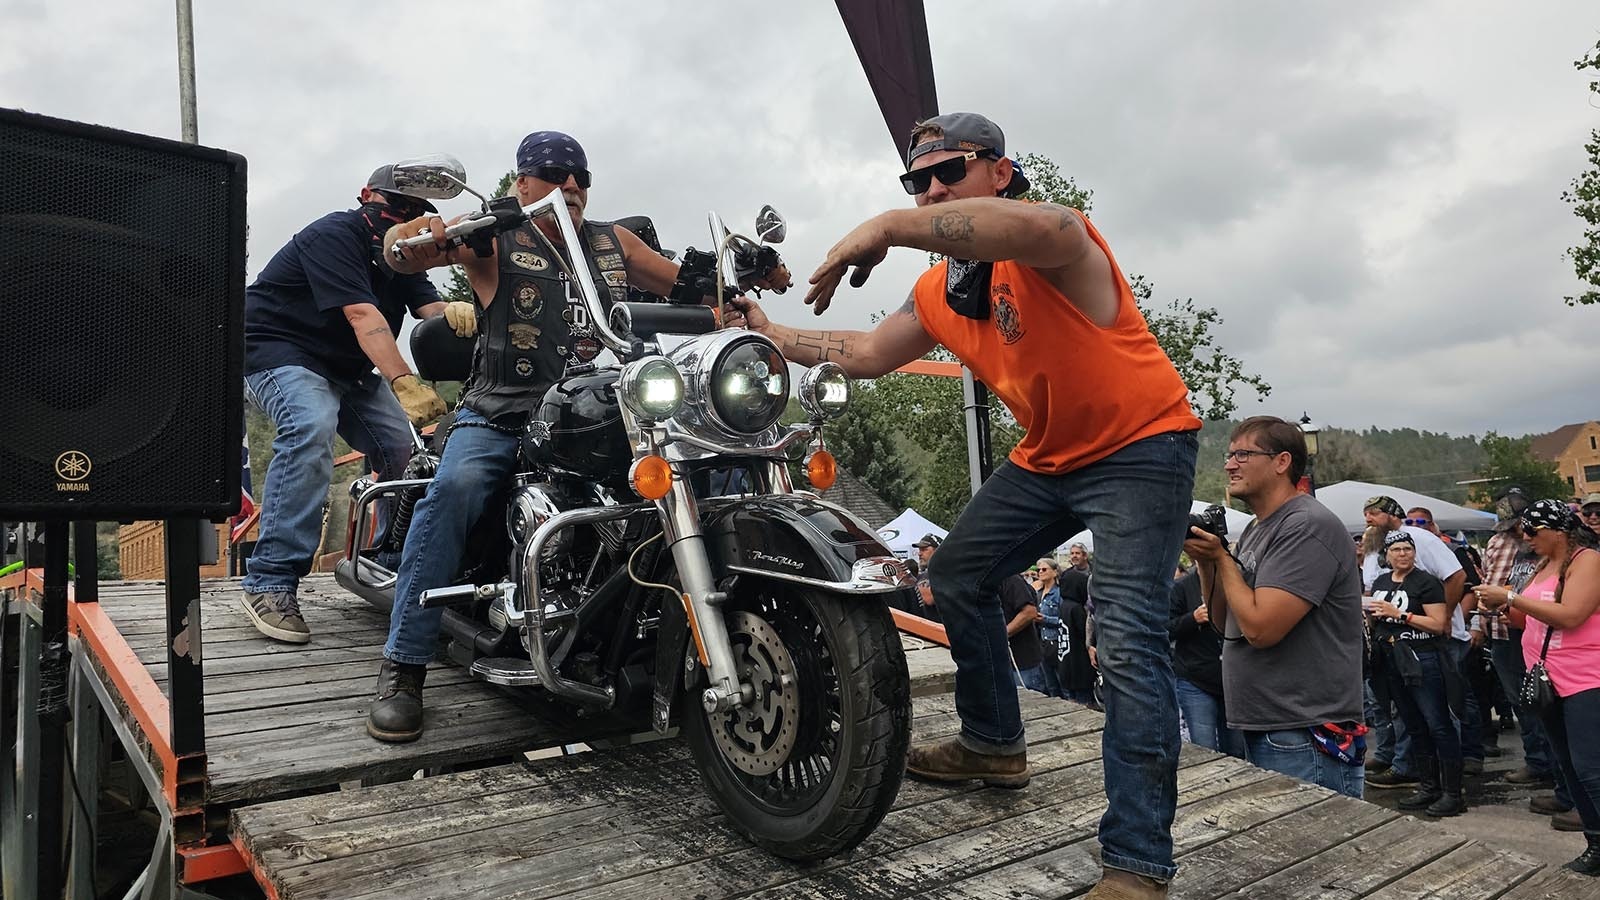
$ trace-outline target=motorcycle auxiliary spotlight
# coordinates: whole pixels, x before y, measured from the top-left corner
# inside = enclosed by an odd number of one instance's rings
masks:
[[[670,418],[678,412],[684,402],[685,388],[683,378],[677,367],[664,356],[650,356],[636,361],[624,367],[620,377],[619,394],[623,402],[641,419],[656,421]]]
[[[802,406],[813,419],[818,421],[838,418],[848,409],[851,390],[850,378],[837,363],[824,362],[807,370],[801,377],[798,392],[798,397]]]

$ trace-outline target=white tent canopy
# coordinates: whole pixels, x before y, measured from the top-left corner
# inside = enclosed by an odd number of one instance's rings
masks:
[[[1227,522],[1230,541],[1238,536],[1251,519],[1250,515],[1225,506],[1225,518]],[[1056,549],[1056,553],[1063,556],[1073,543],[1082,543],[1091,554],[1094,550],[1093,536],[1087,529],[1070,538]],[[1191,513],[1201,513],[1212,503],[1206,501],[1196,500],[1191,503]]]
[[[942,539],[948,535],[948,531],[928,520],[913,509],[908,508],[893,520],[876,531],[895,555],[901,557],[909,557],[913,552],[912,545],[926,534],[931,533]]]
[[[1317,489],[1317,499],[1337,515],[1346,528],[1353,534],[1365,529],[1364,505],[1371,498],[1380,495],[1391,496],[1406,510],[1416,507],[1425,507],[1433,513],[1435,523],[1441,530],[1450,532],[1492,529],[1497,518],[1491,513],[1467,508],[1416,492],[1385,485],[1354,481],[1345,481]]]

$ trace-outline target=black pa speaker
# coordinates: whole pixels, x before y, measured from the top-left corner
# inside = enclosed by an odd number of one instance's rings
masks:
[[[187,517],[220,519],[236,512],[240,501],[246,180],[244,158],[224,151],[0,108],[0,520],[98,520]]]

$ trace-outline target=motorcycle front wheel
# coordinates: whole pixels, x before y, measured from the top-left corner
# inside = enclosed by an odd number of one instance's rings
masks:
[[[844,598],[781,583],[747,581],[728,598],[726,618],[740,680],[754,688],[754,701],[729,711],[707,714],[699,701],[706,681],[703,671],[687,682],[682,726],[706,788],[738,830],[758,845],[779,856],[798,861],[818,860],[849,850],[866,837],[888,812],[901,784],[910,737],[911,710],[910,687],[903,648],[886,606],[876,598]]]

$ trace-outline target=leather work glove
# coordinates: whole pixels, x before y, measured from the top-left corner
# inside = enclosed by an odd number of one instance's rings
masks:
[[[446,304],[443,313],[447,323],[457,336],[469,338],[477,335],[477,308],[475,304],[463,301],[453,301]]]
[[[433,388],[424,384],[413,374],[407,374],[396,378],[392,383],[392,388],[403,409],[414,426],[419,428],[443,415],[447,411],[444,402]]]

